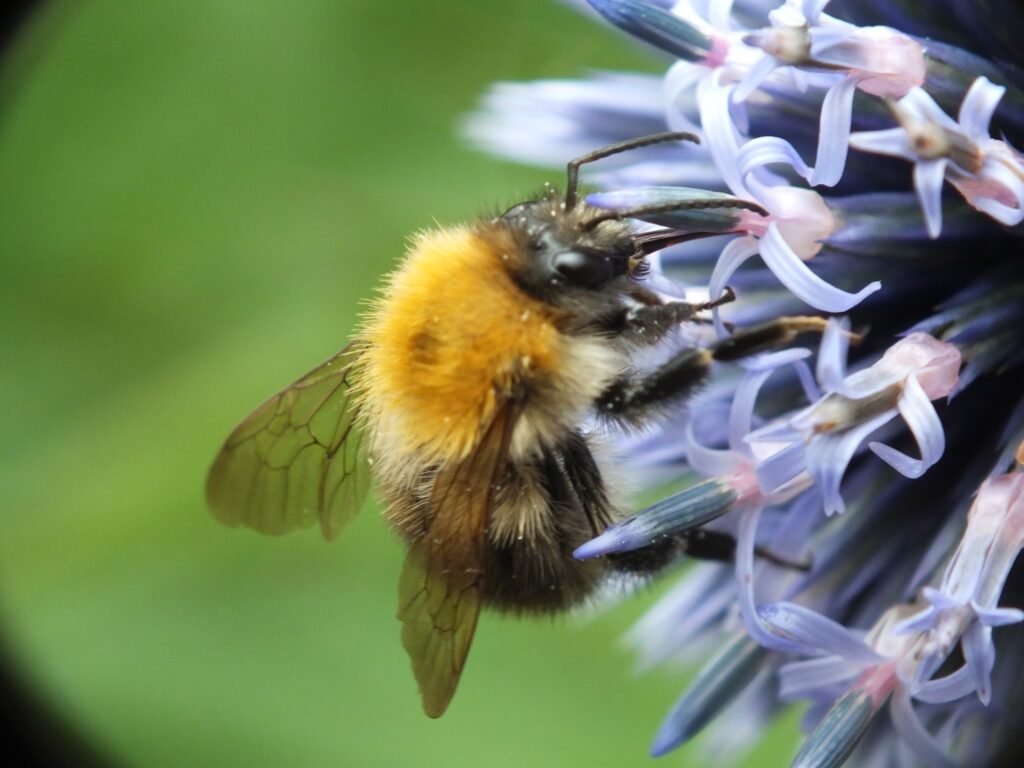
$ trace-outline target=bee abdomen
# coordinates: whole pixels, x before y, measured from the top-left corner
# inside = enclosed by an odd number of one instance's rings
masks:
[[[528,459],[511,462],[494,504],[488,539],[485,599],[492,607],[522,613],[550,613],[562,611],[583,602],[600,585],[607,571],[608,563],[602,560],[580,561],[573,556],[574,550],[601,531],[617,517],[609,502],[600,473],[584,436],[574,431],[563,437],[557,448],[548,448]]]

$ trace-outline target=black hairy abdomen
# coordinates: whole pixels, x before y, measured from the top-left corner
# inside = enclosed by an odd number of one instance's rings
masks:
[[[607,571],[607,564],[603,559],[584,561],[577,560],[572,554],[575,549],[601,532],[617,517],[608,500],[601,475],[583,435],[572,432],[562,443],[527,461],[509,465],[504,482],[514,488],[527,482],[538,486],[546,503],[540,513],[545,517],[540,535],[529,536],[510,542],[496,542],[489,538],[485,556],[485,599],[493,608],[521,613],[552,613],[567,609],[580,603],[598,587]],[[529,512],[509,508],[504,514],[525,514]]]

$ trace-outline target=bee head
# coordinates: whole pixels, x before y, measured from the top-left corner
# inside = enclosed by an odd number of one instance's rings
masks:
[[[511,230],[520,246],[522,267],[520,281],[537,293],[548,294],[553,290],[570,289],[599,292],[624,276],[636,274],[643,261],[627,224],[620,221],[604,221],[596,226],[588,226],[590,220],[599,210],[583,204],[567,210],[561,197],[553,194],[540,200],[524,202],[513,207],[502,215],[501,220]]]

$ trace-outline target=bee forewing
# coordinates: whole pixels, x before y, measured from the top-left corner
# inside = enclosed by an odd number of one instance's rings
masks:
[[[329,539],[359,510],[365,499],[370,480],[365,438],[357,423],[357,404],[352,389],[354,369],[358,363],[361,344],[355,342],[260,406],[231,433],[211,467],[206,484],[206,497],[213,514],[227,526],[244,525],[265,533],[277,535],[318,522],[325,537]]]
[[[403,622],[402,641],[410,657],[426,714],[435,718],[444,713],[456,689],[474,633],[483,597],[485,575],[482,571],[484,539],[495,486],[504,472],[512,431],[519,411],[510,401],[500,408],[480,441],[466,458],[439,471],[431,493],[430,510],[424,533],[410,548],[400,581],[398,618]]]

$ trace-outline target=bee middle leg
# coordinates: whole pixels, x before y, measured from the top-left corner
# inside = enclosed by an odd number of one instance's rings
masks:
[[[653,415],[666,408],[684,401],[697,392],[704,384],[710,373],[713,356],[709,350],[697,348],[686,348],[654,370],[643,375],[632,370],[615,379],[596,400],[595,409],[603,418],[641,426]]]

